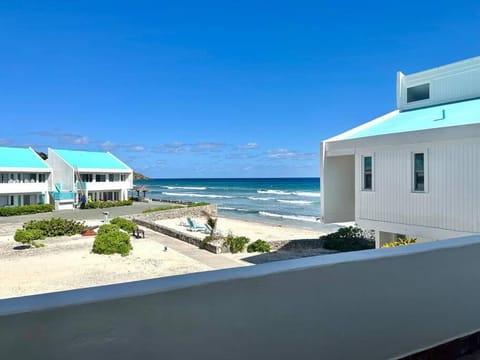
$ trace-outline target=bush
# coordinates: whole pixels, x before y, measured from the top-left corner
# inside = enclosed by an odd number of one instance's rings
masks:
[[[19,215],[32,214],[50,212],[54,211],[54,206],[49,204],[38,204],[36,205],[30,205],[11,207],[6,207],[0,208],[0,216],[14,216]]]
[[[148,213],[160,211],[172,210],[173,209],[184,208],[184,206],[176,205],[170,205],[168,206],[161,206],[144,210],[143,213]]]
[[[116,225],[121,229],[129,233],[133,233],[133,232],[137,227],[137,226],[133,221],[126,219],[118,217],[111,220],[110,223]]]
[[[247,246],[247,252],[251,253],[252,252],[262,252],[262,253],[271,251],[271,247],[267,242],[260,239],[259,239]]]
[[[393,247],[402,246],[408,245],[416,243],[416,238],[400,238],[396,241],[390,242],[385,244],[380,247],[383,248],[389,248]]]
[[[133,248],[130,241],[130,235],[126,233],[121,231],[116,225],[112,224],[107,224],[100,227],[94,241],[93,245],[92,252],[98,254],[111,254],[118,253],[124,256],[128,255]]]
[[[71,236],[80,233],[87,228],[83,222],[78,222],[74,220],[59,218],[52,218],[48,220],[33,220],[26,223],[22,226],[26,230],[37,230],[41,231],[44,237],[67,236]]]
[[[359,228],[350,226],[348,227],[340,228],[337,232],[331,233],[319,238],[324,241],[323,245],[324,249],[335,250],[342,252],[362,250],[375,248],[375,243],[368,233]]]
[[[32,246],[39,247],[43,247],[44,245],[45,244],[35,242],[35,240],[41,240],[45,239],[45,237],[42,232],[42,231],[37,229],[27,230],[23,229],[19,229],[15,232],[14,239],[14,240],[23,244],[34,245]]]
[[[133,204],[133,200],[125,200],[121,201],[88,201],[85,205],[85,209],[106,208],[111,207],[126,206],[131,205]]]
[[[206,249],[207,245],[208,244],[213,240],[215,240],[210,236],[206,236],[202,241],[200,244],[200,249]]]
[[[230,249],[231,253],[235,253],[244,251],[245,245],[251,240],[243,236],[237,237],[236,237],[231,234],[229,234],[225,240],[223,245]]]

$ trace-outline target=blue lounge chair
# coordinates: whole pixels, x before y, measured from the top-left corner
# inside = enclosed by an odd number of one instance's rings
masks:
[[[205,231],[205,226],[196,224],[191,218],[187,218],[188,224],[189,224],[189,228],[187,228],[191,231]]]

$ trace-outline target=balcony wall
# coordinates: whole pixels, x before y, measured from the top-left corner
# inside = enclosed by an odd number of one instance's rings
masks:
[[[403,356],[478,331],[480,327],[480,286],[480,236],[394,248],[330,255],[136,282],[5,300],[0,301],[0,358],[35,359],[243,359],[387,359]]]
[[[129,189],[129,183],[127,182],[123,182],[119,181],[117,182],[83,182],[77,183],[77,189],[80,190],[80,189],[88,191],[105,191],[124,190]]]
[[[48,191],[48,182],[31,183],[0,183],[0,194],[8,194],[29,193],[43,193]]]

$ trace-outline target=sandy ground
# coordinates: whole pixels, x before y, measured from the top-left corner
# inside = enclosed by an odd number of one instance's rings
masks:
[[[222,217],[218,217],[217,228],[222,234],[227,235],[230,233],[237,236],[245,236],[253,241],[260,239],[268,242],[273,241],[301,239],[317,239],[326,232],[315,231],[290,227],[277,226],[266,224],[240,220]],[[203,232],[192,232],[186,227],[181,224],[186,224],[186,219],[167,219],[155,221],[160,224],[197,237],[202,239],[207,235]],[[200,218],[192,219],[198,224],[204,224],[206,219]]]
[[[123,257],[119,255],[101,255],[90,253],[94,238],[81,236],[50,238],[45,240],[45,247],[39,248],[18,249],[20,244],[14,241],[13,236],[16,229],[21,228],[22,222],[0,224],[0,299],[49,292],[148,279],[167,276],[257,264],[271,261],[323,254],[328,252],[322,249],[297,252],[279,251],[266,254],[247,253],[233,254],[213,254],[181,241],[147,229],[145,239],[132,239],[133,249],[129,256]],[[224,218],[219,218],[218,227],[220,231],[249,237],[253,241],[259,238],[268,241],[278,240],[318,238],[318,232],[301,229],[281,227]],[[174,228],[188,231],[180,225],[181,219],[174,219],[159,222]],[[87,220],[88,225],[101,225],[100,220]],[[206,235],[200,233],[196,235],[202,238]]]

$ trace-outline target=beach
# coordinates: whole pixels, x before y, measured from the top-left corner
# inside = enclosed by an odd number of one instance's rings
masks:
[[[252,265],[265,262],[328,253],[322,249],[316,249],[300,251],[277,251],[265,254],[243,252],[235,254],[212,254],[205,250],[145,228],[145,238],[132,239],[133,249],[129,255],[124,257],[117,254],[111,255],[100,255],[91,253],[94,237],[86,237],[79,235],[68,237],[49,238],[45,240],[45,247],[19,250],[19,244],[13,238],[16,229],[21,228],[24,219],[9,218],[9,222],[2,221],[0,236],[0,270],[2,277],[0,284],[0,298],[6,298],[134,281],[182,274]],[[221,216],[218,221],[218,229],[224,233],[231,233],[238,236],[247,236],[253,241],[263,238],[266,242],[297,239],[317,239],[321,234],[317,231],[240,220]],[[93,214],[97,216],[96,220],[86,220],[89,226],[102,224],[100,212],[86,211],[73,213],[76,218]],[[158,221],[164,225],[187,232],[186,228],[181,225],[182,218]],[[206,233],[189,233],[202,239]],[[60,215],[53,213],[50,217]],[[131,210],[137,210],[134,205]]]

